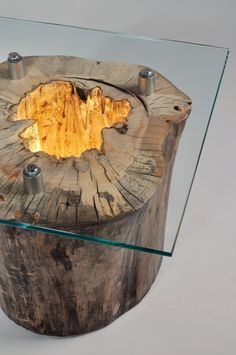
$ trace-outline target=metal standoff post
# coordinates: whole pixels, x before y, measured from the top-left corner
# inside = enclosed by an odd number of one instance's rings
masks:
[[[10,52],[8,56],[8,70],[10,79],[14,80],[18,80],[23,79],[25,75],[24,66],[23,57],[16,52]]]
[[[33,164],[29,164],[23,171],[23,174],[24,190],[26,193],[35,195],[40,193],[43,192],[43,182],[41,169],[37,166]]]
[[[154,93],[155,89],[155,73],[152,69],[148,68],[143,68],[139,73],[139,92],[141,95],[148,96]]]

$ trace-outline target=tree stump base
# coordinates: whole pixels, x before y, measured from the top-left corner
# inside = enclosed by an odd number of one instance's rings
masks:
[[[191,110],[191,100],[160,74],[155,73],[155,92],[148,96],[140,96],[138,88],[138,75],[143,66],[112,62],[98,62],[82,58],[57,56],[53,57],[25,57],[26,75],[22,80],[15,81],[8,78],[6,61],[0,65],[0,219],[12,220],[101,237],[157,249],[163,247],[169,187],[177,147],[187,118]],[[70,239],[1,225],[0,250],[0,304],[4,312],[19,325],[41,334],[63,336],[87,333],[105,326],[138,303],[150,288],[160,268],[161,256],[143,253]],[[45,188],[43,192],[36,195],[25,194],[22,178],[22,172],[27,164],[35,164],[42,169]]]

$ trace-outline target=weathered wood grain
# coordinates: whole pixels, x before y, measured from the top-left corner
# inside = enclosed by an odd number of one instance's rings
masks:
[[[138,74],[143,66],[111,62],[100,62],[74,57],[59,57],[25,57],[27,75],[22,81],[12,81],[7,78],[7,63],[0,63],[0,218],[19,220],[24,222],[89,234],[126,243],[142,245],[151,248],[162,249],[171,174],[180,137],[191,108],[191,100],[160,74],[156,73],[156,91],[147,98],[138,94]],[[1,226],[0,251],[0,303],[5,313],[17,323],[27,328],[43,334],[62,335],[79,334],[103,327],[139,302],[149,289],[160,267],[161,257],[72,240]],[[35,121],[29,120],[15,121],[18,104],[21,98],[41,84],[48,83],[56,80],[70,81],[80,91],[86,92],[95,87],[100,87],[104,95],[116,100],[128,100],[132,108],[127,118],[127,127],[112,127],[101,130],[103,143],[100,150],[87,150],[79,157],[60,159],[41,152],[33,153],[27,150],[19,133]],[[22,170],[30,162],[41,167],[46,188],[42,194],[33,196],[23,193]]]

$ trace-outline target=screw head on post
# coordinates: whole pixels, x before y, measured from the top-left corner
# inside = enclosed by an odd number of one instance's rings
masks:
[[[29,164],[23,171],[23,174],[24,190],[26,193],[35,195],[40,193],[43,192],[43,182],[41,169],[37,166],[33,164]]]
[[[151,69],[147,67],[144,67],[139,73],[139,91],[141,95],[148,96],[152,94],[155,90],[155,72]]]
[[[19,80],[24,78],[25,74],[24,68],[24,64],[23,57],[19,54],[16,52],[10,52],[8,56],[8,68],[9,76],[11,80]]]
[[[13,52],[9,53],[8,57],[8,61],[12,63],[17,63],[21,61],[23,60],[21,59],[23,59],[21,55],[16,52]]]

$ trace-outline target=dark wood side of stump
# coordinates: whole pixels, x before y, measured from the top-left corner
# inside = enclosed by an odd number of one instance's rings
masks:
[[[4,312],[19,325],[41,334],[62,336],[86,333],[103,327],[110,323],[139,302],[150,288],[157,274],[161,264],[161,256],[137,252],[125,249],[84,242],[5,226],[1,226],[0,261],[0,303]],[[104,228],[104,233],[121,234],[128,242],[155,248],[163,248],[163,243],[168,195],[171,172],[178,141],[175,137],[180,136],[184,123],[173,131],[166,148],[166,156],[168,163],[165,167],[165,172],[160,188],[142,209],[131,215],[125,220],[113,222],[110,228]]]
[[[0,263],[1,273],[0,283],[1,287],[0,303],[3,310],[8,316],[18,324],[28,329],[42,334],[62,336],[80,334],[92,331],[105,326],[138,303],[148,291],[160,267],[161,257],[155,255],[135,252],[126,249],[111,247],[74,240],[65,239],[34,232],[1,226],[1,259]]]

